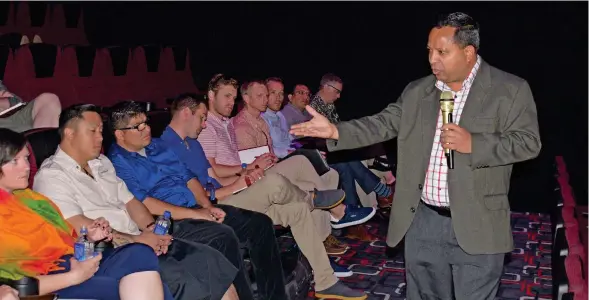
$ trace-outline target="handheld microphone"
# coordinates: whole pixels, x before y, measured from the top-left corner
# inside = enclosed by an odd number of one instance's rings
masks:
[[[443,124],[453,123],[453,119],[454,99],[452,92],[448,91],[441,92],[440,101],[441,110],[442,112]],[[448,149],[444,149],[445,155],[447,159],[447,164],[449,169],[454,169],[454,150]]]

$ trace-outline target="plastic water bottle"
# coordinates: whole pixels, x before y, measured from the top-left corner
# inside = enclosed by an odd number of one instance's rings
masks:
[[[158,235],[163,235],[167,234],[171,226],[171,214],[169,211],[165,211],[163,215],[158,217],[155,224],[154,233]]]
[[[88,231],[86,226],[82,226],[79,237],[74,245],[74,258],[79,261],[83,261],[92,258],[94,255],[94,243],[89,241],[87,237]]]
[[[212,177],[209,176],[207,179],[207,183],[205,188],[208,193],[209,191],[209,198],[210,202],[214,204],[216,203],[215,188],[215,187],[212,180],[213,180]]]

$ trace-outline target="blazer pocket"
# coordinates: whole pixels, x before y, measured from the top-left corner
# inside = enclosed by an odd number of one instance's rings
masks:
[[[509,209],[509,202],[507,196],[507,194],[497,194],[495,195],[485,195],[483,200],[486,208],[493,211],[496,210],[505,210]]]
[[[472,127],[470,131],[476,133],[492,133],[497,131],[498,118],[496,117],[488,117],[484,116],[486,117],[474,117],[472,121]]]

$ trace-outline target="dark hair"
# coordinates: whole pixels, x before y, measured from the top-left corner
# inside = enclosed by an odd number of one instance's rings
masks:
[[[214,75],[209,82],[208,87],[208,91],[213,91],[215,95],[217,92],[221,87],[222,86],[226,85],[230,85],[237,89],[239,88],[237,80],[233,78],[226,77],[222,74],[218,74]]]
[[[240,88],[240,92],[243,98],[243,95],[247,94],[247,93],[251,87],[255,84],[265,85],[264,81],[256,79],[248,81],[247,81],[242,84]]]
[[[194,93],[186,93],[178,95],[174,98],[171,104],[171,113],[173,116],[176,112],[188,107],[193,112],[201,105],[199,104],[204,104],[208,109],[208,101],[204,95],[198,95]]]
[[[470,16],[464,13],[460,12],[456,12],[445,15],[439,17],[436,28],[446,27],[451,27],[456,28],[454,35],[454,42],[462,48],[464,48],[470,45],[474,47],[477,52],[479,50],[480,42],[479,24]]]
[[[101,110],[98,106],[91,104],[77,104],[66,108],[62,111],[59,117],[59,124],[58,131],[59,135],[63,138],[63,133],[66,127],[71,126],[73,122],[78,120],[83,119],[83,113],[88,112],[95,112],[100,114]]]
[[[0,128],[0,178],[3,174],[1,167],[12,160],[26,145],[26,139],[23,134],[16,132],[6,128]]]
[[[342,84],[344,84],[343,83],[342,79],[334,74],[330,73],[323,75],[320,81],[320,87],[322,87],[330,82],[336,82]]]
[[[280,83],[284,85],[283,80],[281,78],[277,77],[270,77],[268,78],[263,82],[266,84],[266,85],[271,82],[276,82]]]
[[[146,114],[144,106],[137,102],[130,100],[122,101],[114,105],[109,109],[108,120],[108,125],[112,132],[120,128],[127,126],[131,119],[137,116],[142,114]]]
[[[310,92],[310,90],[306,84],[300,83],[298,83],[294,85],[292,89],[292,94],[294,94],[294,91],[295,93],[297,87],[300,86],[305,86]]]

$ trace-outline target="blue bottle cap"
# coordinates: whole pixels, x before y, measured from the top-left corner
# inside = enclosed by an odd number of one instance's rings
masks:
[[[246,163],[242,163],[241,165],[242,169],[246,169],[247,168],[247,164]]]
[[[164,214],[164,218],[168,218],[167,219],[171,218],[171,212],[169,211],[165,211]]]

